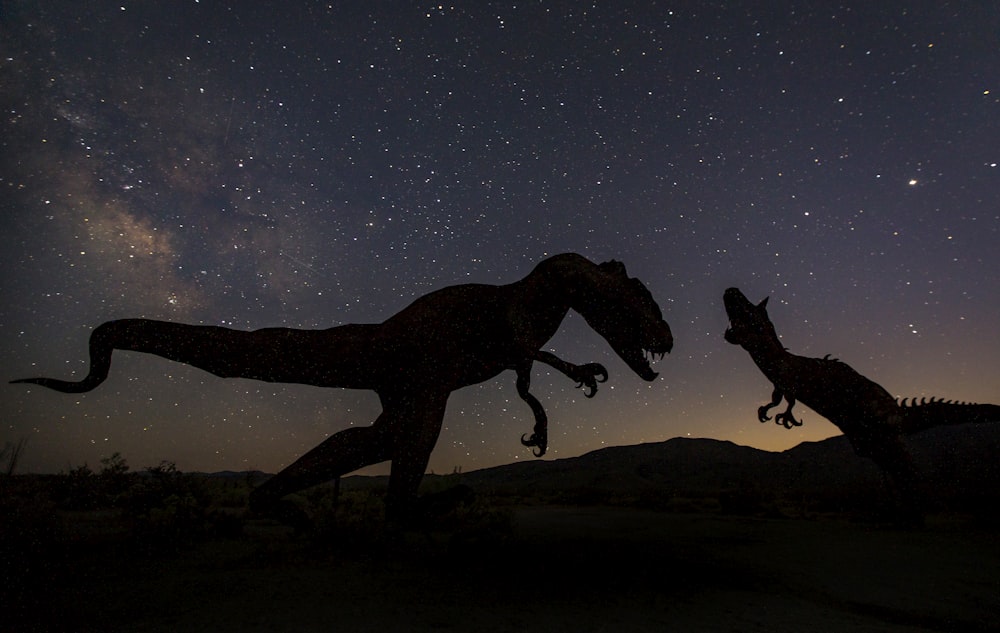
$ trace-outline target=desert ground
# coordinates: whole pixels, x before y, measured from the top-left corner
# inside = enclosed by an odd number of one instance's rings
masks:
[[[406,533],[398,538],[336,530],[302,535],[269,521],[247,520],[233,533],[168,547],[145,547],[98,512],[63,513],[59,538],[42,535],[30,547],[52,546],[40,559],[24,556],[9,561],[3,579],[16,604],[6,603],[1,630],[102,632],[445,631],[982,631],[995,630],[1000,612],[1000,538],[996,527],[963,517],[931,516],[924,527],[904,530],[840,517],[789,518],[650,511],[636,508],[515,504],[501,508],[494,519]]]
[[[785,631],[1000,631],[1000,426],[980,425],[927,433],[909,441],[919,470],[926,520],[922,526],[902,528],[893,523],[894,498],[871,463],[857,458],[841,436],[775,454],[714,440],[676,438],[665,442],[603,449],[575,458],[530,461],[465,473],[425,476],[412,530],[386,532],[384,518],[385,477],[354,477],[309,489],[290,498],[311,520],[301,531],[248,513],[247,495],[267,475],[260,473],[181,473],[168,461],[136,473],[115,453],[95,472],[85,465],[57,475],[0,476],[0,632],[86,632],[535,631]]]

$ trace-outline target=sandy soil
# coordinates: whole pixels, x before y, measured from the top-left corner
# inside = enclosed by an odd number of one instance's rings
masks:
[[[171,554],[141,555],[117,550],[113,540],[106,540],[67,558],[63,574],[18,630],[165,632],[230,631],[575,631],[988,631],[1000,621],[1000,538],[996,531],[940,519],[919,530],[903,531],[832,520],[763,519],[671,514],[612,508],[525,507],[514,510],[513,534],[450,536],[414,533],[399,541],[336,551],[267,525],[249,526],[243,539],[213,541]]]

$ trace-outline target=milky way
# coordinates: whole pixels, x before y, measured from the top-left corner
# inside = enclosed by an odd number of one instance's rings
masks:
[[[577,455],[601,446],[664,440],[676,436],[711,437],[776,450],[838,433],[833,425],[803,408],[804,427],[789,431],[755,420],[771,389],[743,351],[724,343],[723,290],[738,285],[752,300],[771,295],[770,313],[786,345],[796,354],[838,356],[895,394],[1000,402],[1000,280],[1000,58],[995,53],[1000,14],[986,4],[849,3],[831,8],[813,3],[689,3],[663,9],[646,3],[476,3],[472,6],[349,3],[91,2],[50,5],[14,1],[0,8],[0,99],[2,103],[0,364],[9,379],[40,374],[76,380],[85,374],[89,329],[108,319],[139,316],[250,329],[271,326],[310,328],[383,320],[425,292],[458,282],[507,283],[520,278],[545,256],[573,250],[595,261],[619,259],[651,289],[672,328],[677,344],[650,385],[637,378],[576,315],[548,345],[567,361],[604,363],[612,376],[592,401],[548,368],[535,367],[534,390],[550,413],[550,459]],[[221,379],[162,359],[120,352],[108,383],[76,397],[18,385],[0,385],[3,442],[29,438],[21,468],[53,473],[121,451],[135,468],[170,460],[183,469],[278,469],[338,429],[372,422],[380,409],[375,394]],[[534,458],[517,440],[533,426],[510,373],[453,394],[431,469],[445,473]]]

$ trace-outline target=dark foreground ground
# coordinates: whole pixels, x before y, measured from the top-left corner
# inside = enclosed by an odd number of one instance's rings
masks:
[[[247,522],[240,537],[213,538],[171,549],[150,551],[101,528],[100,516],[79,515],[69,546],[58,546],[41,569],[5,569],[6,594],[17,599],[0,609],[0,630],[22,631],[185,632],[358,631],[982,631],[995,630],[1000,618],[1000,542],[996,528],[956,518],[932,517],[923,529],[901,530],[829,518],[760,518],[656,512],[627,508],[538,505],[509,507],[500,528],[410,534],[395,540],[343,534],[348,543],[329,545],[315,535],[303,537],[270,522]]]

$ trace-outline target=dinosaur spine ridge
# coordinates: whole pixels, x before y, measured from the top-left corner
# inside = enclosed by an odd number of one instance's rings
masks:
[[[899,406],[906,408],[910,408],[938,404],[964,406],[978,406],[980,403],[961,401],[955,401],[950,399],[946,400],[942,398],[931,397],[928,401],[926,397],[922,397],[918,402],[917,397],[909,398],[910,402],[907,402],[908,398],[904,397],[899,402]]]
[[[991,404],[946,400],[939,398],[914,397],[909,399],[905,398],[898,402],[899,409],[902,414],[901,428],[903,433],[908,435],[941,425],[955,425],[969,423],[983,423],[1000,421],[1000,406]]]

